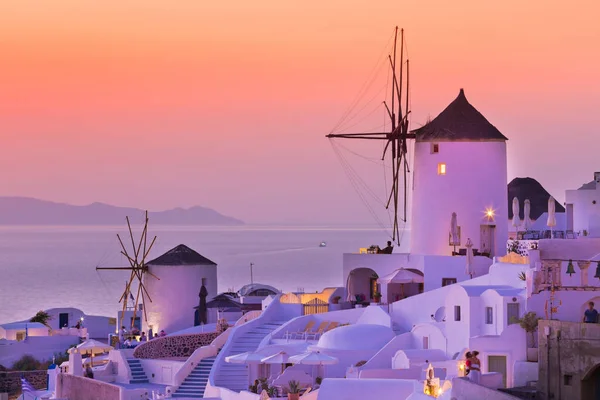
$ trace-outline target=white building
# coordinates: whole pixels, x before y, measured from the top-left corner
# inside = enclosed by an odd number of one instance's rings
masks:
[[[414,156],[411,234],[411,254],[450,255],[453,247],[449,246],[449,226],[452,213],[457,212],[461,246],[471,237],[475,249],[492,255],[503,255],[508,234],[506,225],[507,207],[507,170],[506,137],[491,124],[469,103],[462,88],[457,98],[432,121],[415,131],[416,137]]]
[[[566,190],[566,210],[567,218],[566,229],[578,232],[586,233],[592,237],[600,237],[600,172],[594,172],[594,180],[581,186],[578,190]]]
[[[20,341],[24,340],[28,336],[49,336],[50,329],[46,326],[40,323],[34,322],[17,322],[13,323],[9,323],[0,325],[0,339]]]
[[[143,322],[144,331],[151,329],[154,333],[164,330],[168,333],[182,330],[194,326],[194,307],[198,306],[200,289],[204,285],[208,293],[207,302],[217,294],[217,264],[186,246],[181,244],[155,259],[147,263],[149,273],[144,274],[144,285],[150,296],[151,301],[147,300],[145,306],[148,320]]]

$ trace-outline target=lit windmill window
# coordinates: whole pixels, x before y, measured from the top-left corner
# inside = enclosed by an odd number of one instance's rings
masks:
[[[445,175],[446,173],[446,164],[444,163],[438,163],[438,167],[437,169],[438,175]]]

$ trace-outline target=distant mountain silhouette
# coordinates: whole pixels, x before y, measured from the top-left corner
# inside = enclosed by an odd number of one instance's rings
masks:
[[[530,218],[534,220],[538,219],[540,215],[548,211],[548,202],[550,195],[549,193],[539,182],[532,178],[528,177],[524,178],[514,178],[508,185],[508,218],[513,219],[512,204],[513,198],[517,197],[519,201],[519,216],[521,220],[524,219],[524,203],[526,199],[529,199],[531,204],[530,213]],[[565,208],[555,200],[555,213],[565,213]]]
[[[95,203],[84,206],[78,206],[24,197],[0,197],[0,225],[122,225],[127,215],[133,223],[143,222],[144,210],[135,208],[121,207],[100,203]],[[243,221],[223,215],[211,209],[197,206],[188,209],[178,208],[156,212],[149,212],[150,222],[154,224],[171,225],[244,225]]]

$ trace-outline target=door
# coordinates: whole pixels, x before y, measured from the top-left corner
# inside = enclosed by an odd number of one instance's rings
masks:
[[[490,225],[481,225],[480,228],[480,243],[479,252],[484,253],[490,253],[491,255],[491,246],[492,238],[491,233],[492,233]]]
[[[488,372],[497,372],[502,374],[503,378],[503,387],[506,387],[507,365],[507,356],[488,356]]]
[[[507,306],[507,326],[513,324],[518,323],[519,315],[520,317],[519,303],[508,303]]]
[[[566,207],[566,215],[567,219],[566,230],[569,231],[573,231],[574,229],[574,223],[573,204],[567,204]]]
[[[60,313],[59,316],[59,329],[64,327],[68,327],[69,325],[69,314],[67,313]]]

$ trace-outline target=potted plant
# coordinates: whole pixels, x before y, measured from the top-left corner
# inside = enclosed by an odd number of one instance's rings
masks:
[[[382,297],[381,293],[377,292],[376,291],[373,295],[373,299],[375,302],[376,303],[380,303],[381,297]]]
[[[300,394],[299,395],[300,389],[300,385],[299,381],[295,381],[293,380],[288,382],[288,400],[299,400]]]
[[[527,361],[532,362],[538,362],[538,349],[535,345],[535,338],[534,333],[536,332],[538,325],[538,321],[542,318],[537,317],[536,313],[531,311],[527,313],[521,318],[515,320],[525,331],[531,335],[530,338],[531,347],[527,345]]]

